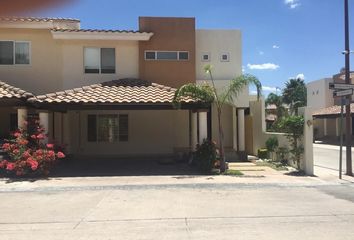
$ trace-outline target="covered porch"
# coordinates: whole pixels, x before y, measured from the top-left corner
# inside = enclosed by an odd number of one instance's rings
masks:
[[[188,159],[197,144],[205,139],[212,139],[212,133],[211,127],[212,122],[210,106],[188,99],[184,100],[180,109],[174,109],[172,102],[175,89],[165,86],[137,79],[123,79],[117,80],[31,98],[29,102],[35,106],[40,113],[39,117],[41,123],[48,131],[48,140],[64,145],[68,153],[78,158],[113,158],[125,159],[133,156],[136,158],[169,157],[177,160]]]

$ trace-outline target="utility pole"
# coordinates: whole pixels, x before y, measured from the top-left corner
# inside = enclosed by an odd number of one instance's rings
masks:
[[[352,161],[351,140],[352,136],[351,131],[351,111],[350,106],[352,98],[351,94],[347,96],[346,109],[346,174],[349,176],[353,176],[352,167]],[[351,83],[350,74],[350,57],[349,36],[349,5],[348,0],[344,0],[345,30],[345,49],[344,53],[345,57],[345,81],[346,85]]]

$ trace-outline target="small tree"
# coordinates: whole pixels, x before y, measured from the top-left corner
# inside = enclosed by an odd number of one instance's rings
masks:
[[[304,117],[302,116],[289,116],[287,117],[282,119],[282,120],[279,125],[283,132],[285,132],[290,142],[290,146],[291,146],[290,152],[292,155],[292,159],[293,161],[296,165],[298,169],[300,169],[300,165],[301,155],[304,151],[303,145],[301,143],[301,139],[303,135],[304,127]]]
[[[248,74],[239,76],[230,81],[230,85],[223,89],[217,89],[215,83],[212,73],[212,69],[210,65],[206,65],[204,69],[207,74],[209,74],[212,84],[211,86],[207,84],[198,85],[194,83],[184,85],[178,89],[175,93],[174,101],[175,106],[179,106],[181,101],[182,102],[186,97],[190,97],[194,99],[203,103],[209,104],[214,103],[216,107],[217,113],[218,124],[219,138],[220,160],[220,172],[225,172],[226,168],[225,160],[224,145],[224,136],[222,122],[221,120],[222,116],[222,109],[225,103],[229,103],[230,105],[234,105],[233,101],[241,92],[244,88],[251,84],[255,85],[257,89],[257,97],[259,98],[261,94],[261,84],[259,80],[254,76]]]

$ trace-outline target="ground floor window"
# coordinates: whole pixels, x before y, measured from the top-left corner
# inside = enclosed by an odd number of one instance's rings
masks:
[[[128,114],[97,114],[99,115],[94,114],[90,114],[87,118],[88,123],[87,127],[88,127],[87,131],[88,141],[91,142],[124,142],[128,141]]]

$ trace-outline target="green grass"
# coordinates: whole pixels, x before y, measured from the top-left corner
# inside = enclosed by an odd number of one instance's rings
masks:
[[[245,175],[240,171],[238,170],[228,169],[221,175],[236,176],[240,176]]]
[[[259,166],[266,166],[278,171],[287,171],[289,170],[287,166],[282,164],[278,162],[270,161],[266,161],[268,162],[256,162],[256,165]]]

